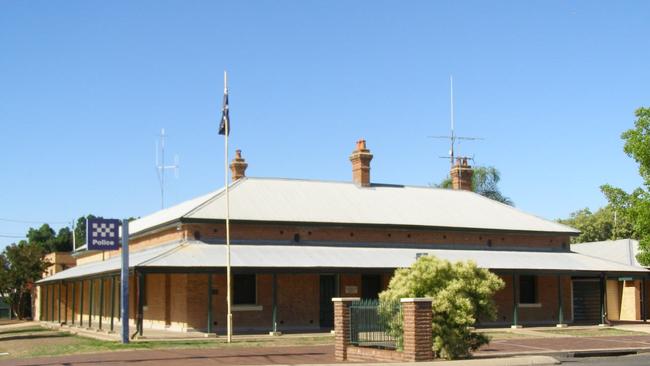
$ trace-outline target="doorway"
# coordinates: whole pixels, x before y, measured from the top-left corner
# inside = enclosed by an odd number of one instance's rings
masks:
[[[334,324],[334,308],[332,298],[336,296],[335,292],[336,286],[334,275],[320,275],[320,297],[319,324],[321,328],[325,328],[332,329]]]

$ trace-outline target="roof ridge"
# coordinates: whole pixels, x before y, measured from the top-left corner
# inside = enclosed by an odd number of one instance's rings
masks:
[[[206,200],[180,216],[182,218],[191,215],[223,195],[227,191],[225,186],[222,188],[211,197]],[[229,184],[229,190],[235,188],[240,185],[242,181],[248,180],[248,177],[243,177]]]
[[[172,253],[176,251],[185,246],[186,242],[179,242],[174,246],[163,252],[137,264],[138,265],[134,265],[134,267],[137,267],[145,265],[150,262]]]

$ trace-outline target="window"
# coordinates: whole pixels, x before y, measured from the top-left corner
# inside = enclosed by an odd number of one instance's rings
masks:
[[[233,299],[233,305],[256,305],[256,274],[238,274],[233,276],[234,282],[233,290],[234,294]]]
[[[532,304],[537,303],[537,285],[536,276],[528,275],[521,275],[519,278],[519,304]]]

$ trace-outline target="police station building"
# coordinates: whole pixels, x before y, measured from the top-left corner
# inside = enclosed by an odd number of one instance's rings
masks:
[[[234,332],[303,331],[327,330],[333,327],[332,297],[375,298],[387,285],[395,269],[409,266],[421,255],[432,255],[453,261],[472,260],[499,275],[507,285],[493,297],[499,309],[496,322],[481,322],[481,326],[546,325],[581,323],[596,324],[607,322],[607,282],[624,278],[645,279],[646,269],[572,252],[569,245],[570,237],[578,233],[575,229],[537,217],[471,192],[472,169],[465,160],[458,160],[451,171],[454,190],[375,183],[370,180],[370,163],[373,156],[362,139],[349,158],[352,164],[352,182],[245,177],[246,164],[239,151],[231,166],[233,180],[230,185],[231,250]],[[226,198],[224,188],[132,221],[129,226],[131,321],[146,335],[148,329],[224,334],[226,325],[226,257],[225,234]],[[37,318],[42,321],[104,329],[119,325],[120,251],[90,251],[82,248],[74,252],[77,265],[39,280],[35,305]],[[638,321],[646,316],[644,280],[640,288]]]

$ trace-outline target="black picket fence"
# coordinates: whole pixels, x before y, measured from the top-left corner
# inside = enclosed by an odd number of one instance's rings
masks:
[[[363,300],[353,302],[350,306],[350,344],[362,347],[370,347],[388,349],[395,349],[397,344],[395,332],[402,332],[402,320],[401,307],[399,303],[392,304],[382,303],[375,299],[361,299]]]

